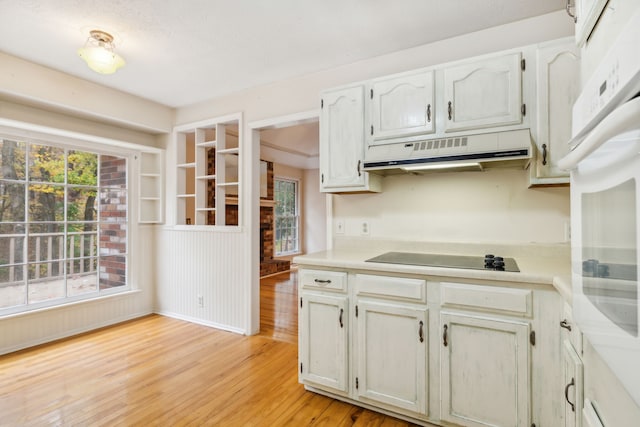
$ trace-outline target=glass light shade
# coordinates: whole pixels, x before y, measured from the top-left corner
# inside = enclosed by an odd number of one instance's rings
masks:
[[[117,54],[103,46],[92,46],[88,45],[78,50],[78,54],[87,64],[92,70],[102,74],[111,74],[126,64],[123,58]]]

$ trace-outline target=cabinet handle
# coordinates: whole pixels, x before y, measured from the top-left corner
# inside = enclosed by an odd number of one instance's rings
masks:
[[[572,412],[575,412],[575,404],[571,402],[570,402],[568,394],[569,390],[569,389],[571,386],[575,386],[575,380],[576,379],[572,378],[570,383],[567,384],[565,388],[565,398],[567,402],[571,406]]]
[[[344,309],[341,308],[340,310],[339,321],[340,327],[343,328],[343,315]]]
[[[448,103],[448,119],[451,120],[452,120],[452,103],[450,100]]]
[[[569,331],[573,330],[572,329],[571,325],[570,325],[566,319],[565,319],[560,322],[560,327],[567,329]]]
[[[574,25],[577,21],[577,16],[573,13],[571,11],[572,6],[571,4],[571,0],[567,0],[566,5],[566,12],[572,19],[573,17]]]
[[[359,160],[357,166],[357,170],[359,178],[361,175],[361,160]]]
[[[443,337],[443,344],[446,348],[448,346],[447,335],[447,333],[448,327],[446,323],[443,328],[444,328]]]
[[[542,165],[546,165],[547,163],[547,145],[545,144],[542,145],[543,152],[543,156]]]
[[[424,324],[423,321],[420,321],[419,324],[419,340],[421,343],[424,342],[424,337],[423,328]]]
[[[431,122],[431,106],[432,105],[428,104],[427,109],[427,122]]]
[[[314,279],[314,282],[320,284],[330,284],[331,282],[331,280]]]

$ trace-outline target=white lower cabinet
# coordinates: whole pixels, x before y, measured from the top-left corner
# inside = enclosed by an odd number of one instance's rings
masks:
[[[339,283],[343,275],[346,279],[346,273],[341,273],[314,271],[305,271],[300,274],[301,280],[299,328],[299,343],[300,381],[306,384],[310,384],[334,392],[344,394],[348,393],[348,384],[347,380],[349,371],[348,344],[348,333],[349,321],[348,310],[349,306],[347,296],[338,294],[332,295],[328,292],[309,291],[303,290],[309,278],[311,288],[318,283],[323,286]]]
[[[569,340],[565,340],[563,346],[563,367],[564,389],[564,427],[581,427],[581,420],[583,404],[583,363],[572,344]]]
[[[391,413],[419,424],[432,423],[445,425],[519,427],[562,425],[562,405],[557,391],[561,382],[561,362],[558,326],[561,311],[555,291],[529,288],[520,284],[497,286],[491,283],[458,283],[443,281],[429,281],[411,274],[404,277],[355,271],[336,271],[301,268],[299,282],[301,298],[299,324],[300,381],[309,388],[349,402]],[[572,370],[569,356],[565,356],[565,374],[568,385],[574,377],[576,385],[582,381],[577,370]],[[581,398],[571,384],[567,389],[569,400]]]
[[[530,385],[529,336],[529,323],[522,321],[514,321],[471,315],[441,312],[442,339],[441,346],[441,381],[440,385],[441,407],[440,419],[465,426],[529,426],[531,391]]]
[[[356,394],[359,400],[375,404],[380,404],[421,414],[426,413],[427,367],[427,308],[406,307],[399,304],[358,300],[355,323],[356,327]]]

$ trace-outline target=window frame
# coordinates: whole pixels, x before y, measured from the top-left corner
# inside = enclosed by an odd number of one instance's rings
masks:
[[[274,199],[277,205],[274,205],[274,257],[285,257],[301,253],[301,232],[300,203],[300,180],[298,179],[279,176],[274,176]],[[289,251],[278,251],[277,237],[278,235],[278,228],[277,199],[278,201],[277,193],[278,181],[293,183],[295,186],[295,195],[294,200],[295,214],[292,216],[285,216],[288,218],[292,217],[295,218],[296,244],[296,249]]]
[[[122,295],[137,289],[132,280],[136,275],[134,261],[137,257],[137,244],[133,245],[137,236],[136,220],[138,213],[137,199],[139,188],[135,178],[138,174],[141,155],[146,150],[133,148],[134,144],[54,129],[25,124],[25,127],[6,127],[0,122],[0,139],[25,142],[25,154],[31,144],[51,146],[63,149],[66,156],[70,150],[123,158],[126,162],[126,202],[127,208],[126,219],[123,223],[126,227],[126,249],[124,254],[126,269],[124,277],[125,285],[101,289],[99,263],[100,255],[100,224],[104,224],[99,215],[95,219],[97,241],[95,254],[97,285],[96,291],[31,303],[26,300],[24,304],[0,308],[0,318],[8,316],[24,314],[44,309],[54,309],[81,302],[88,302],[114,295]],[[69,221],[66,216],[68,199],[67,188],[83,187],[67,182],[68,163],[65,163],[65,182],[61,184],[65,187],[64,207],[65,217],[63,221],[57,222],[65,228],[61,235],[64,242],[64,258],[54,262],[63,262],[65,266],[65,287],[69,275],[68,262],[76,258],[69,258],[67,225],[78,221]],[[22,264],[26,274],[23,279],[28,291],[29,282],[28,265],[37,263],[28,259],[27,247],[25,243]],[[25,199],[25,227],[24,238],[26,243],[29,238],[28,225],[30,224],[28,214],[28,201]],[[110,186],[96,185],[97,197],[96,203],[99,210],[99,194]],[[31,182],[25,174],[24,182],[26,195]],[[31,131],[31,127],[38,130]]]

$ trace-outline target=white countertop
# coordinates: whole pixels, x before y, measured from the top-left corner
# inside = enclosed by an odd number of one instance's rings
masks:
[[[361,248],[343,248],[314,253],[295,257],[293,262],[306,267],[314,267],[335,268],[351,270],[365,270],[374,272],[398,274],[414,274],[418,275],[465,279],[553,286],[570,305],[572,301],[570,266],[570,259],[566,256],[536,256],[531,253],[521,256],[514,257],[521,272],[511,272],[488,270],[479,270],[421,266],[365,262],[368,259],[398,248],[382,249],[377,245],[369,249]],[[468,253],[449,250],[448,253],[456,255],[470,255]],[[414,250],[410,252],[434,253],[434,252]],[[512,256],[506,252],[503,256]]]

